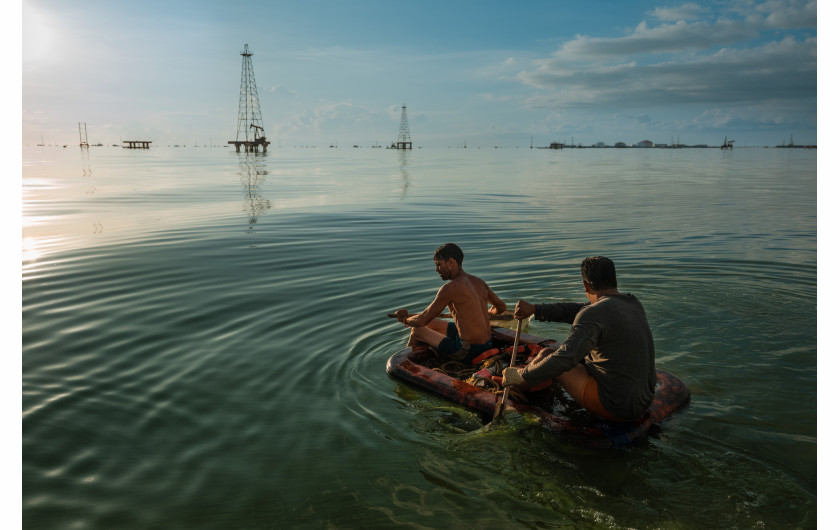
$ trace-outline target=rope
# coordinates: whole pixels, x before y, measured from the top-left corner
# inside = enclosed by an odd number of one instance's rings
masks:
[[[501,376],[502,371],[509,366],[510,354],[503,351],[496,355],[487,359],[479,367],[439,357],[437,352],[432,350],[435,356],[424,362],[427,367],[438,372],[499,395],[503,393],[504,388],[491,378],[476,374],[482,370],[488,370],[494,375]],[[519,402],[528,402],[527,396],[520,391],[510,388],[509,397]],[[527,350],[517,355],[517,363],[525,362],[529,354]]]

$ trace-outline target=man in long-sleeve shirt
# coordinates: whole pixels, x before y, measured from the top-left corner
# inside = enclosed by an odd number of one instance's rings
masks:
[[[504,371],[505,386],[526,383],[532,385],[555,377],[576,401],[595,414],[612,421],[632,421],[642,416],[652,401],[656,382],[654,342],[643,307],[635,296],[618,292],[614,263],[604,256],[584,259],[581,268],[584,287],[589,303],[561,303],[531,304],[521,299],[516,305],[515,318],[525,318],[534,315],[537,320],[572,323],[572,328],[565,342],[556,350],[547,348],[530,364],[523,369],[509,368]]]

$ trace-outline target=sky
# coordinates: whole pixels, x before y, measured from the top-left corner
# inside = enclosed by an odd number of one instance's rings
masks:
[[[250,48],[265,132],[273,147],[389,144],[398,138],[402,104],[406,106],[411,138],[416,147],[523,147],[560,142],[587,145],[641,142],[720,145],[726,137],[739,146],[817,143],[817,1],[807,0],[635,1],[631,0],[571,1],[326,1],[109,1],[22,0],[22,144],[79,144],[79,123],[86,124],[89,143],[119,144],[128,139],[152,140],[154,145],[223,145],[236,136],[244,44]]]

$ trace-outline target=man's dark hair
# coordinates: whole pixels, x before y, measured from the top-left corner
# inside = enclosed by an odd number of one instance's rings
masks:
[[[609,258],[600,256],[585,258],[581,264],[581,272],[583,279],[585,279],[593,290],[598,291],[617,288],[617,281],[615,267],[613,262]]]
[[[434,254],[433,259],[438,260],[446,260],[451,258],[455,260],[460,267],[462,264],[464,255],[462,250],[454,243],[446,243],[437,249]]]

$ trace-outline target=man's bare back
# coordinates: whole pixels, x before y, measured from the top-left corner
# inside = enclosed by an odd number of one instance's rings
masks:
[[[495,296],[483,280],[462,270],[463,274],[455,278],[442,288],[449,287],[448,299],[452,300],[448,304],[450,310],[454,317],[459,334],[463,341],[475,344],[486,342],[490,339],[490,315],[486,307],[491,304],[497,308],[500,301],[491,301],[491,295]]]
[[[434,300],[423,312],[409,317],[407,310],[403,309],[397,312],[398,319],[413,328],[409,344],[422,341],[436,348],[448,335],[448,323],[434,318],[448,308],[453,315],[458,334],[457,340],[473,350],[475,346],[489,344],[491,335],[490,330],[490,314],[502,314],[507,306],[489,287],[483,280],[464,271],[459,260],[437,254],[434,259],[436,270],[443,280],[448,282],[439,289]],[[455,247],[460,252],[454,244],[448,244],[441,247],[438,252],[449,246]],[[488,305],[493,306],[488,312]]]

